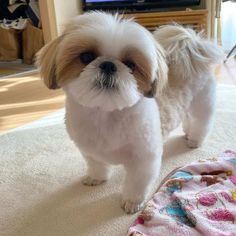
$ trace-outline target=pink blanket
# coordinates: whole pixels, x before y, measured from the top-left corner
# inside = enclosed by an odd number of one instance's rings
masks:
[[[178,236],[176,235],[187,236],[203,235],[210,236],[236,236],[236,152],[230,151],[225,151],[219,158],[212,158],[208,161],[201,161],[178,169],[165,179],[163,184],[158,191],[148,203],[146,207],[138,217],[132,226],[128,229],[128,236],[139,236],[143,235],[148,236]]]

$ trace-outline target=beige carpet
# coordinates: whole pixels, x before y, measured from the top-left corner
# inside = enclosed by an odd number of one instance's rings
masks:
[[[79,153],[67,136],[64,125],[56,120],[55,125],[51,116],[50,123],[45,119],[10,133],[0,136],[0,236],[88,236],[125,235],[128,227],[136,216],[125,215],[119,206],[119,193],[123,176],[123,171],[121,167],[115,167],[111,180],[107,183],[97,187],[85,187],[80,182],[80,178],[85,174],[85,164]],[[175,132],[170,140],[166,143],[161,178],[174,168],[191,162],[195,160],[211,157],[227,149],[236,149],[236,86],[219,86],[218,91],[218,102],[216,122],[213,133],[203,147],[195,150],[188,149],[180,132]]]

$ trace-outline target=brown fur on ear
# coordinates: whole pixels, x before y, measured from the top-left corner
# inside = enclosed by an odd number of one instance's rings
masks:
[[[156,88],[154,96],[155,98],[159,93],[160,95],[166,86],[168,81],[168,67],[166,61],[166,57],[165,52],[161,45],[156,42],[155,43],[157,58],[157,67],[156,78],[153,85],[157,87]]]
[[[133,72],[133,74],[137,82],[139,90],[142,94],[145,94],[149,92],[151,88],[152,80],[152,71],[151,65],[147,57],[139,50],[131,47],[126,49],[124,54],[121,59],[123,60],[121,61],[130,61],[134,63],[135,64],[135,68]]]
[[[156,79],[152,82],[151,87],[151,89],[147,92],[144,93],[144,96],[148,98],[154,98],[156,96],[157,88],[157,79]]]
[[[157,67],[157,71],[153,75],[152,66],[149,59],[143,53],[143,52],[135,48],[128,48],[125,50],[125,54],[121,57],[122,61],[130,61],[134,62],[136,66],[134,71],[133,72],[133,73],[138,85],[139,91],[146,97],[152,98],[157,96],[157,94],[161,93],[167,83],[168,73],[168,69],[165,58],[165,54],[164,49],[153,39],[153,43],[155,44],[157,59],[156,63],[155,61]]]
[[[145,92],[144,95],[145,97],[152,98],[156,97],[163,92],[168,80],[168,67],[166,62],[166,58],[164,49],[156,42],[153,43],[155,43],[157,58],[157,68],[156,77],[152,83],[150,85],[150,90]]]
[[[63,37],[62,35],[54,40],[43,47],[36,55],[36,65],[39,69],[41,77],[43,80],[46,86],[50,89],[57,89],[61,87],[58,84],[58,79],[56,75],[56,59],[58,46],[61,41]]]

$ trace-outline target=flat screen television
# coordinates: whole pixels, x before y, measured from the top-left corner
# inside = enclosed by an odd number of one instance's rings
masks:
[[[106,10],[115,11],[119,10],[123,11],[127,10],[128,11],[139,11],[152,10],[156,10],[166,8],[190,7],[193,6],[200,5],[200,0],[83,0],[83,8],[85,11],[90,10]]]

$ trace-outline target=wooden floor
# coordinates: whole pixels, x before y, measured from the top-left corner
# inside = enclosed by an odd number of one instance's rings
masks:
[[[4,79],[0,79],[0,133],[3,133],[10,129],[20,126],[42,117],[46,115],[51,112],[58,110],[64,106],[64,96],[62,90],[50,90],[45,87],[43,83],[39,78],[38,74],[31,75],[20,77],[16,77]]]
[[[29,76],[16,77],[4,79],[0,79],[0,133],[3,133],[10,129],[20,126],[42,117],[61,108],[63,108],[64,104],[64,96],[62,90],[49,90],[44,86],[42,82],[39,78],[38,74],[28,75]],[[231,84],[236,85],[236,60],[232,58],[224,64],[216,69],[216,75],[218,83]]]
[[[228,60],[222,65],[217,67],[215,71],[218,83],[228,84],[232,84],[236,85],[236,59],[233,57]]]

